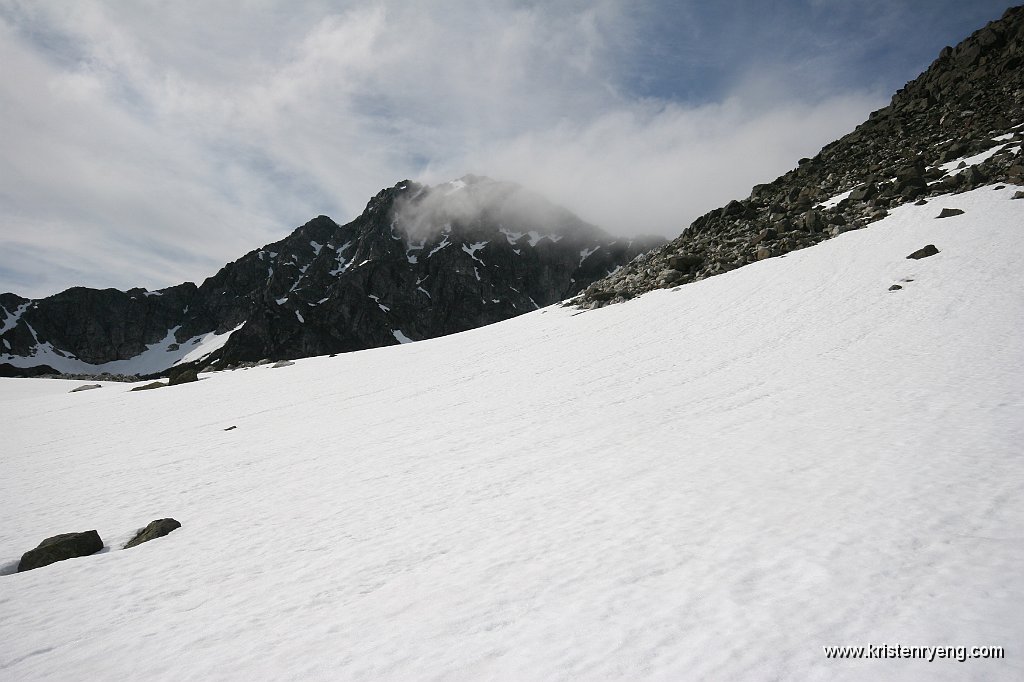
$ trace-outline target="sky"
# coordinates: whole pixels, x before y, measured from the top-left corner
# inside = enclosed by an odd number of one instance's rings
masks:
[[[698,215],[748,194],[752,185],[772,180],[858,124],[931,63],[940,51],[1002,14],[1010,3],[985,0],[720,0],[523,2],[284,1],[204,2],[0,0],[0,290],[38,298],[75,286],[157,289],[189,280],[199,283],[226,263],[323,213],[344,224],[358,215],[373,194],[406,178],[434,184],[472,173],[518,182],[614,234],[675,236]]]

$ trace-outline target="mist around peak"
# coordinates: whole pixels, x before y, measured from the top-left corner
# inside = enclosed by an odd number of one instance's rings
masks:
[[[393,208],[393,225],[413,241],[423,241],[446,231],[454,230],[465,233],[488,232],[496,228],[515,233],[537,232],[541,234],[602,236],[603,232],[593,225],[585,222],[568,210],[552,203],[544,197],[515,183],[495,180],[487,177],[469,174],[449,182],[412,191],[396,198]]]

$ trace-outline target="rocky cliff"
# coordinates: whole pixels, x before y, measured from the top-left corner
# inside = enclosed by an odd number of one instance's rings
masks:
[[[847,231],[865,228],[899,204],[994,183],[1024,184],[1024,157],[1021,153],[1024,116],[1024,7],[1015,7],[956,46],[944,48],[927,71],[893,95],[890,105],[876,112],[853,132],[823,148],[814,158],[801,159],[797,167],[771,183],[755,186],[750,195],[697,218],[679,237],[587,288],[574,303],[588,309],[626,300],[651,290],[682,285],[814,244]]]
[[[190,282],[158,291],[73,288],[45,299],[30,300],[11,294],[0,294],[0,366],[8,364],[7,373],[26,373],[29,367],[43,365],[68,373],[154,374],[183,363],[223,367],[266,359],[287,359],[370,348],[450,334],[509,318],[567,298],[665,240],[655,238],[635,240],[615,239],[577,217],[514,184],[471,176],[433,188],[406,181],[377,193],[357,219],[343,226],[322,215],[283,238],[228,264],[198,287]]]

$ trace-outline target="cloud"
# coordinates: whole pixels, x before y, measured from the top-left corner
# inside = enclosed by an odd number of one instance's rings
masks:
[[[691,108],[674,105],[622,107],[581,125],[568,123],[499,142],[454,164],[471,168],[486,168],[497,177],[513,179],[560,202],[584,219],[614,233],[626,235],[649,234],[675,236],[697,216],[732,199],[746,197],[754,184],[769,181],[795,166],[799,157],[812,155],[825,144],[863,120],[866,112],[879,105],[879,98],[866,94],[839,96],[811,105],[792,103],[765,110],[750,110],[736,96],[720,104]],[[447,165],[427,173],[429,180],[450,176],[454,167]]]
[[[471,232],[480,224],[497,224],[509,232],[527,233],[532,231],[562,233],[586,231],[593,234],[593,226],[585,224],[575,215],[545,198],[516,184],[479,176],[467,175],[458,179],[431,187],[414,187],[396,199],[392,215],[393,225],[404,232],[414,241],[426,240],[453,226]]]
[[[155,288],[211,275],[222,264],[281,236],[318,213],[350,221],[379,189],[406,178],[435,184],[470,172],[521,183],[612,232],[676,234],[696,216],[779,174],[859,122],[889,96],[872,77],[857,79],[844,69],[858,55],[835,28],[809,42],[810,27],[745,18],[731,3],[659,3],[641,8],[621,0],[551,3],[517,1],[424,3],[399,0],[289,3],[263,0],[240,12],[235,2],[127,3],[95,0],[67,3],[0,0],[0,107],[8,133],[0,137],[0,286],[37,297],[74,285]],[[778,47],[795,35],[807,44],[802,54]]]

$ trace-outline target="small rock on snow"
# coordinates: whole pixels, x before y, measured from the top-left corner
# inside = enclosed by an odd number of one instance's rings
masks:
[[[172,518],[165,518],[152,521],[145,528],[140,530],[133,539],[124,546],[124,549],[131,548],[143,543],[166,535],[181,526],[181,523]]]
[[[939,253],[939,251],[933,244],[929,244],[907,256],[906,259],[922,259]]]

